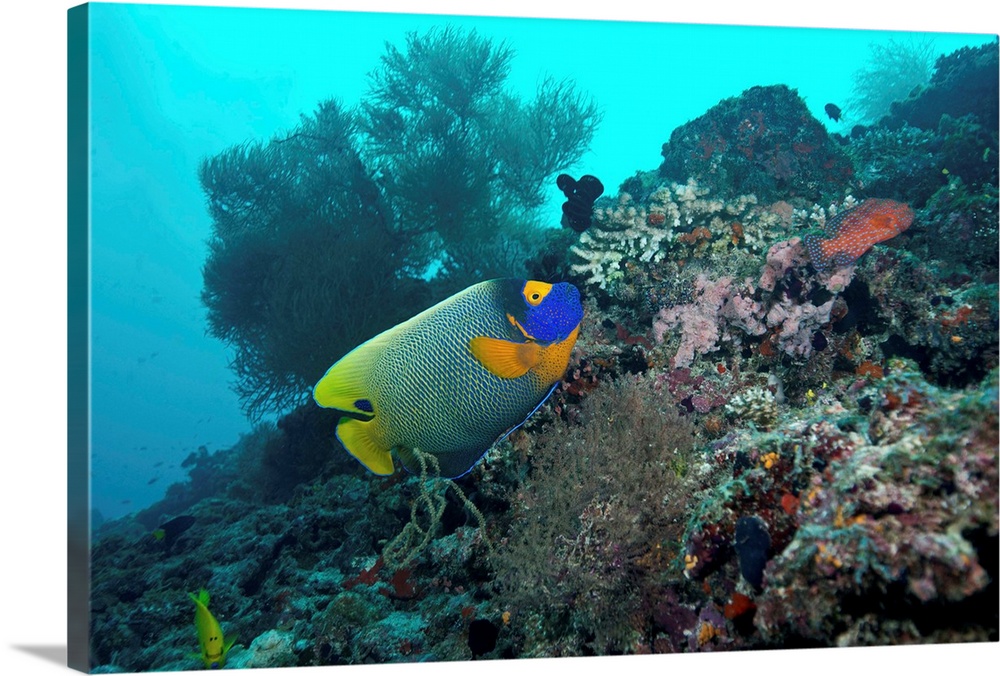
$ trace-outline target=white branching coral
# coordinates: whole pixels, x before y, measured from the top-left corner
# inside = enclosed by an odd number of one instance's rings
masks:
[[[582,234],[577,245],[571,246],[571,251],[584,261],[572,266],[575,272],[590,274],[587,283],[606,288],[608,283],[620,275],[620,262],[626,259],[644,262],[660,262],[665,252],[664,241],[669,242],[673,228],[679,219],[676,206],[671,203],[653,202],[648,209],[631,205],[632,197],[627,193],[620,193],[618,205],[614,208],[595,209],[593,226]]]
[[[751,422],[759,428],[765,430],[771,429],[776,423],[778,419],[778,404],[774,394],[767,387],[753,387],[736,395],[725,405],[725,410],[729,415],[734,416],[742,420]]]
[[[630,262],[647,265],[661,263],[671,252],[684,258],[696,248],[699,255],[709,251],[723,253],[736,246],[755,252],[766,251],[768,243],[778,238],[782,225],[781,218],[766,208],[758,208],[756,196],[743,195],[728,201],[709,198],[709,189],[700,187],[692,177],[684,184],[675,183],[659,187],[644,204],[635,204],[629,193],[620,193],[616,207],[595,209],[592,227],[582,234],[577,244],[571,247],[571,252],[580,260],[571,267],[575,272],[587,275],[587,283],[605,289],[624,277],[624,264]]]
[[[858,205],[857,200],[851,195],[847,195],[843,202],[839,203],[832,203],[825,208],[818,204],[813,204],[810,212],[804,209],[796,210],[793,217],[797,224],[804,228],[811,227],[824,228],[828,218],[832,218],[840,212],[854,207]]]
[[[699,187],[693,178],[686,183],[661,187],[652,194],[647,205],[635,206],[629,193],[621,193],[615,208],[595,208],[592,227],[582,234],[577,245],[572,246],[571,251],[583,261],[572,266],[575,272],[589,274],[587,282],[604,288],[621,276],[620,264],[624,259],[644,263],[658,263],[663,259],[677,231],[685,231],[726,207],[722,202],[704,199],[709,190]]]

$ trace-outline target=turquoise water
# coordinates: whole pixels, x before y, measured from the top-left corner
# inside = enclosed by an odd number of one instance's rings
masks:
[[[868,58],[870,45],[922,37],[892,32],[679,25],[561,20],[490,19],[330,12],[91,4],[93,344],[93,507],[109,519],[149,505],[186,474],[179,464],[202,445],[210,450],[231,446],[249,427],[231,390],[226,347],[206,334],[205,312],[200,297],[210,220],[197,176],[198,162],[235,144],[282,135],[325,99],[336,97],[349,107],[360,101],[387,42],[402,47],[405,33],[450,24],[510,45],[516,53],[507,85],[527,99],[544,76],[572,79],[598,103],[604,118],[589,151],[570,173],[599,175],[610,195],[635,171],[654,169],[660,162],[660,147],[676,127],[700,115],[719,101],[756,85],[786,84],[798,90],[812,113],[832,131],[848,132],[852,121],[833,122],[822,111],[828,102],[843,104],[851,93],[852,75]],[[935,54],[986,42],[982,35],[938,34],[932,37]],[[552,224],[558,226],[560,194],[553,182],[548,200]]]

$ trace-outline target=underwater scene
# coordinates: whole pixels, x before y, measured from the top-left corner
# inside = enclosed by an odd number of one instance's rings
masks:
[[[998,423],[998,36],[114,4],[96,3],[69,12],[86,29],[89,99],[91,425],[87,665],[91,673],[111,673],[983,642],[998,642]]]

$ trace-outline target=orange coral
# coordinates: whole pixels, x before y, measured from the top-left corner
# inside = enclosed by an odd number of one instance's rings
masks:
[[[707,228],[703,226],[698,226],[688,233],[685,233],[678,235],[677,240],[687,244],[696,244],[699,240],[703,239],[707,240],[711,239],[712,235],[711,231]]]
[[[761,356],[770,358],[776,356],[777,352],[775,345],[776,338],[781,326],[770,329],[764,337],[758,348],[758,351]]]
[[[744,230],[742,224],[738,222],[734,222],[731,226],[732,236],[732,242],[734,246],[739,244],[739,242],[744,240]]]
[[[704,419],[703,426],[706,432],[712,436],[717,436],[723,431],[723,420],[718,416],[709,416]]]
[[[699,627],[697,639],[699,647],[703,646],[717,636],[721,635],[722,631],[709,622],[702,622],[700,627]]]
[[[732,600],[724,606],[724,614],[726,618],[731,620],[741,616],[751,611],[756,609],[756,604],[746,595],[738,592],[734,592]]]
[[[958,309],[953,317],[944,317],[940,322],[942,327],[946,328],[950,328],[964,324],[969,318],[972,312],[972,307],[967,305],[959,308]]]
[[[794,516],[798,509],[800,503],[800,499],[790,493],[785,493],[781,499],[781,506],[785,513],[791,516]]]
[[[886,391],[884,394],[885,401],[882,407],[886,410],[896,410],[902,406],[902,399],[897,393]]]
[[[857,366],[856,371],[857,375],[865,376],[874,379],[880,379],[884,377],[884,373],[883,368],[879,365],[870,361],[866,361]]]

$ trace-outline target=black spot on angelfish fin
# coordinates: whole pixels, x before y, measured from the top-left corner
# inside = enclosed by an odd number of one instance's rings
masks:
[[[374,409],[372,404],[370,400],[366,399],[359,399],[354,402],[354,407],[361,411],[368,413],[373,413]]]

